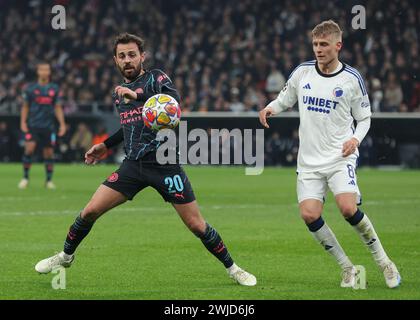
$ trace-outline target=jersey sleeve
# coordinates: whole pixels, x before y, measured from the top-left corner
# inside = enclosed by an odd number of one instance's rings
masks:
[[[358,121],[362,120],[371,116],[371,108],[369,98],[363,82],[363,80],[359,80],[355,79],[353,83],[351,105],[351,110],[354,120]]]
[[[123,129],[121,127],[119,130],[109,137],[103,142],[108,149],[113,147],[119,144],[124,141]]]
[[[179,104],[180,100],[180,96],[174,85],[171,80],[163,71],[159,70],[154,70],[154,75],[155,79],[154,84],[154,88],[156,93],[162,93],[167,94],[171,96],[178,101]]]
[[[29,86],[27,85],[25,85],[22,89],[22,95],[21,95],[24,102],[29,104],[30,102],[30,98],[31,94],[30,96]]]
[[[60,87],[57,85],[55,86],[56,94],[54,98],[54,105],[62,105],[63,103],[63,93],[61,89],[60,91]]]
[[[370,128],[371,120],[371,118],[369,117],[365,118],[365,119],[357,121],[357,123],[355,131],[353,135],[353,137],[357,139],[359,142],[359,146],[367,134]]]
[[[269,103],[268,106],[272,108],[275,114],[285,110],[292,107],[297,101],[297,85],[299,80],[298,78],[300,73],[298,69],[290,75],[288,80],[285,84],[283,88],[278,95],[276,99]]]

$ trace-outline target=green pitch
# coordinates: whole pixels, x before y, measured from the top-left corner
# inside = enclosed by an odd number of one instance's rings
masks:
[[[335,232],[343,247],[353,262],[366,268],[368,285],[366,290],[340,289],[340,271],[334,260],[314,241],[298,215],[295,191],[295,174],[293,169],[266,168],[261,176],[245,176],[243,167],[186,167],[204,216],[219,231],[237,264],[257,275],[258,285],[251,288],[238,286],[228,278],[223,267],[185,227],[171,206],[163,201],[157,192],[149,188],[138,195],[135,199],[107,213],[97,222],[92,231],[79,248],[73,266],[66,270],[66,290],[52,290],[51,282],[56,275],[39,275],[33,269],[37,261],[62,250],[64,239],[70,225],[100,183],[113,171],[116,166],[57,165],[55,175],[56,191],[45,190],[43,186],[44,173],[42,164],[33,165],[30,187],[23,191],[16,189],[21,175],[21,166],[1,164],[0,215],[0,299],[420,299],[420,192],[420,171],[393,171],[359,170],[359,180],[364,202],[362,208],[373,222],[385,248],[400,270],[403,280],[402,287],[393,290],[386,288],[383,276],[375,265],[371,256],[351,227],[340,216],[330,196],[327,201],[324,218]]]

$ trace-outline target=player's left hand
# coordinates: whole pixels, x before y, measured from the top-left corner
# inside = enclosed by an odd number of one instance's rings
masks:
[[[65,135],[66,131],[66,126],[64,125],[60,125],[58,132],[58,136],[61,137],[63,137]]]
[[[342,153],[343,157],[346,157],[354,153],[359,145],[359,141],[355,138],[351,138],[351,139],[347,141],[343,144]]]
[[[132,100],[136,100],[137,98],[137,93],[130,89],[122,86],[117,86],[115,89],[115,93],[121,98],[119,99],[123,98]]]

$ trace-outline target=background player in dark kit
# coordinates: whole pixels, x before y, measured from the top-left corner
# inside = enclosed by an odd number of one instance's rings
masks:
[[[56,143],[56,137],[55,118],[59,124],[58,136],[60,137],[64,135],[66,131],[65,121],[60,99],[61,97],[59,86],[55,83],[50,82],[51,72],[51,67],[49,63],[41,62],[37,66],[37,82],[28,84],[23,91],[23,98],[24,102],[21,111],[21,117],[20,124],[25,140],[24,154],[22,159],[24,172],[24,176],[17,187],[24,189],[29,185],[29,173],[32,163],[32,158],[37,146],[43,147],[43,157],[45,162],[46,178],[46,187],[50,189],[56,188],[52,181],[54,159],[54,147]]]

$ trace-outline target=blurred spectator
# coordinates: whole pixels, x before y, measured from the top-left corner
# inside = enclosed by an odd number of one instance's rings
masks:
[[[396,74],[394,72],[390,72],[387,78],[387,82],[385,86],[384,103],[383,111],[392,112],[398,111],[401,103],[402,103],[403,99],[403,95],[401,87],[397,80]]]
[[[401,112],[407,112],[409,111],[407,105],[405,103],[401,103],[399,106],[398,111]]]
[[[298,130],[293,130],[292,135],[290,142],[286,151],[286,164],[290,166],[295,166],[297,162],[297,158],[299,145],[299,134]]]
[[[283,161],[282,160],[283,155],[282,155],[280,135],[278,132],[275,132],[267,139],[265,149],[265,161],[266,161],[265,165],[281,165]]]
[[[229,106],[230,111],[237,112],[243,112],[245,109],[245,105],[240,101],[239,90],[238,88],[232,88],[231,92],[232,100]]]
[[[375,150],[375,144],[372,137],[368,134],[363,140],[360,146],[359,147],[359,158],[358,167],[359,165],[368,166],[374,166],[378,163],[376,163],[377,156]]]
[[[371,108],[372,112],[380,112],[383,99],[383,93],[380,80],[376,78],[373,78],[371,84],[371,91],[370,95],[371,103]]]
[[[0,125],[0,161],[5,162],[11,161],[10,160],[10,156],[12,148],[12,135],[8,128],[8,126],[6,122],[1,120]]]
[[[265,150],[266,151],[265,158],[267,162],[266,165],[295,166],[297,161],[298,148],[299,144],[298,134],[298,130],[294,130],[290,136],[285,137],[281,137],[278,132],[274,132],[267,140]]]
[[[101,143],[105,141],[109,136],[110,135],[106,132],[106,128],[103,125],[99,125],[97,131],[97,133],[93,136],[92,143],[93,145]]]
[[[79,123],[76,131],[73,135],[70,142],[70,148],[73,153],[74,157],[72,158],[76,159],[84,159],[84,155],[92,145],[92,134],[85,123]]]
[[[410,102],[409,103],[409,110],[412,111],[420,112],[420,82],[418,82],[415,87],[415,89]]]
[[[266,92],[270,94],[273,93],[276,97],[283,87],[285,83],[285,79],[283,75],[277,69],[275,63],[272,63],[272,65],[270,73],[268,76],[266,83]]]
[[[58,152],[56,155],[56,159],[57,161],[66,162],[71,162],[76,160],[74,157],[74,153],[71,148],[70,146],[70,142],[73,134],[71,125],[67,122],[66,125],[66,131],[65,135],[59,138],[58,148]],[[81,159],[79,158],[81,157],[77,156],[77,160]]]
[[[102,125],[99,125],[97,131],[97,132],[93,137],[92,141],[92,145],[99,144],[105,141],[109,136],[110,135],[106,132],[106,128]],[[112,154],[112,150],[108,150],[108,152],[101,157],[100,160],[103,160],[107,158]]]

